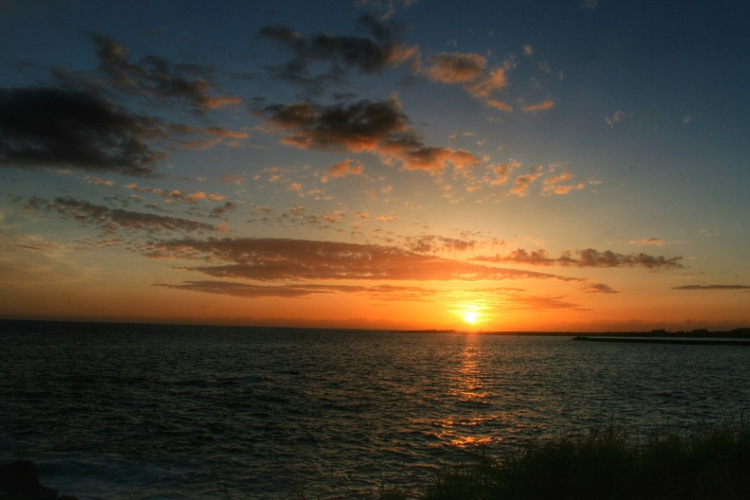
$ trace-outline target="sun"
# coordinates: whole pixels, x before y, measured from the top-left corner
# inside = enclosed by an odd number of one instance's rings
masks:
[[[464,322],[468,323],[473,325],[477,323],[478,319],[478,313],[474,312],[468,312],[464,314],[463,319]]]

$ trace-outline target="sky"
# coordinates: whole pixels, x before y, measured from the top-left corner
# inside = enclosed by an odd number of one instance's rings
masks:
[[[750,56],[750,4],[741,0],[520,0],[451,2],[446,0],[224,1],[0,0],[0,317],[322,327],[528,331],[726,330],[750,326],[750,139]]]

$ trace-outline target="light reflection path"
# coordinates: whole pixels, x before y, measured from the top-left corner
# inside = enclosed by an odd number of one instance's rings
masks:
[[[459,448],[467,450],[479,446],[490,445],[503,439],[499,436],[481,432],[483,423],[495,419],[492,411],[488,411],[488,406],[494,406],[498,395],[490,392],[484,382],[491,374],[483,372],[482,355],[482,343],[478,334],[466,334],[465,338],[466,342],[461,354],[460,364],[457,370],[450,376],[449,399],[453,401],[455,410],[451,416],[435,424],[441,428],[439,436],[441,440]]]

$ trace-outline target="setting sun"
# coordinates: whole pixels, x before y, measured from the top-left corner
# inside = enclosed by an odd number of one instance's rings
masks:
[[[472,325],[477,323],[478,319],[478,314],[475,312],[466,312],[463,317],[463,321]]]

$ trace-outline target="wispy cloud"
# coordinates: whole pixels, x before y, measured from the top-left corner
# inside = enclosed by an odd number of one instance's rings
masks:
[[[336,242],[269,238],[225,238],[204,240],[190,239],[164,241],[156,245],[146,255],[161,259],[209,259],[214,262],[227,264],[192,267],[188,268],[211,276],[225,278],[240,278],[264,281],[271,280],[365,280],[464,281],[525,279],[556,279],[566,281],[584,281],[580,279],[544,273],[502,268],[443,258],[401,249],[397,247]]]
[[[750,290],[750,285],[732,285],[717,284],[713,285],[685,285],[672,288],[678,290],[719,290],[723,291],[738,290]]]
[[[197,231],[215,231],[215,226],[187,219],[142,212],[111,208],[106,206],[72,198],[61,197],[51,201],[35,198],[28,201],[24,207],[31,209],[41,209],[57,213],[63,217],[84,224],[93,224],[103,227],[106,233],[111,233],[120,229],[137,230],[143,230],[153,232],[168,230],[192,232]]]
[[[631,240],[629,243],[633,245],[646,245],[665,246],[667,241],[663,240],[665,239],[652,237],[653,238],[646,238]]]
[[[535,113],[548,110],[556,106],[557,103],[554,100],[548,99],[538,103],[521,106],[521,110],[526,113]]]
[[[437,254],[442,253],[464,252],[474,250],[479,243],[475,240],[471,240],[456,238],[452,238],[435,235],[423,235],[421,236],[407,238],[407,246],[411,251],[424,254],[431,253]]]
[[[182,64],[173,65],[170,61],[155,55],[148,55],[136,63],[130,61],[128,48],[118,41],[99,34],[95,34],[90,37],[96,46],[101,71],[108,79],[111,86],[123,92],[153,99],[163,102],[174,101],[200,111],[238,104],[242,101],[238,96],[220,96],[212,94],[213,84],[209,81],[210,67]]]
[[[225,201],[226,196],[215,193],[207,193],[203,191],[187,192],[180,190],[166,190],[159,188],[155,188],[147,186],[140,186],[135,183],[130,183],[122,187],[126,189],[144,193],[154,194],[164,198],[170,203],[179,203],[194,204],[203,200],[211,202],[220,202]]]
[[[334,293],[353,294],[363,294],[384,301],[423,301],[437,294],[437,290],[420,287],[385,285],[363,286],[335,284],[297,284],[275,285],[260,285],[229,281],[203,280],[199,281],[186,281],[180,284],[172,284],[158,283],[153,286],[180,290],[200,292],[247,298],[262,298],[266,297],[295,298],[306,297],[318,294],[330,294]]]
[[[683,257],[674,257],[652,256],[644,253],[630,254],[615,253],[609,250],[603,251],[589,248],[572,252],[564,252],[561,256],[556,258],[550,257],[545,250],[531,251],[519,249],[504,256],[486,257],[477,257],[477,261],[498,262],[511,262],[522,264],[541,266],[549,266],[554,265],[580,267],[612,268],[617,267],[641,267],[651,269],[680,269],[684,267],[680,262]]]

